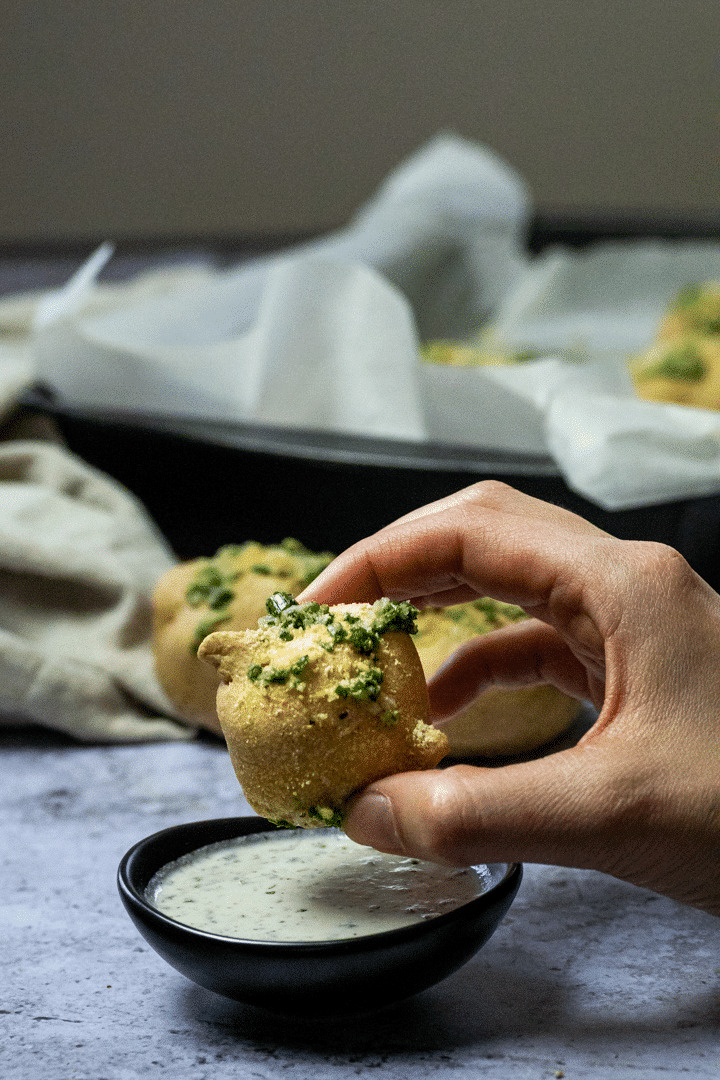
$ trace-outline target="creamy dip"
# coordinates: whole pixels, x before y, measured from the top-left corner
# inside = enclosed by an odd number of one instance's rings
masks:
[[[387,855],[354,843],[341,831],[320,829],[297,832],[266,832],[207,845],[164,866],[151,878],[145,897],[163,913],[184,924],[224,936],[262,941],[325,941],[364,936],[422,921],[447,912],[480,895],[493,884],[489,867],[449,868],[411,858]]]

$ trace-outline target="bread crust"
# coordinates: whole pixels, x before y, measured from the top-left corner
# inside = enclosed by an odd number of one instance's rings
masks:
[[[222,681],[217,694],[217,711],[233,765],[248,802],[261,815],[283,824],[310,828],[341,823],[348,797],[372,781],[397,772],[435,767],[447,749],[447,737],[428,723],[429,706],[424,672],[411,637],[406,632],[384,632],[371,652],[360,651],[349,641],[334,641],[325,624],[316,623],[296,629],[290,641],[279,639],[277,626],[265,626],[249,631],[217,631],[201,644],[199,657],[216,668]],[[326,608],[338,625],[347,627],[346,615],[353,617],[352,626],[371,626],[379,605],[353,604]],[[283,681],[275,681],[278,674],[287,673]]]
[[[567,731],[579,714],[581,703],[548,684],[512,689],[493,689],[486,691],[462,712],[443,723],[442,728],[448,738],[448,757],[456,759],[513,757],[534,751],[550,743]],[[426,609],[418,614],[418,632],[415,641],[426,678],[430,678],[440,666],[465,641],[527,617],[520,608],[485,598],[477,601],[444,609]]]

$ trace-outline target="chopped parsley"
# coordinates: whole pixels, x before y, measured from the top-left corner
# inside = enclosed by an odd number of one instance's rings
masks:
[[[352,625],[350,632],[345,632],[343,639],[348,640],[355,650],[365,655],[371,655],[376,652],[379,642],[379,635],[372,629],[364,627],[360,624]],[[339,634],[335,634],[335,641],[339,639]]]
[[[331,807],[315,805],[307,808],[306,813],[309,818],[316,821],[327,827],[342,827],[344,816],[341,811]]]
[[[279,617],[288,608],[293,606],[297,607],[293,597],[290,593],[284,592],[275,592],[266,601],[266,609],[270,617]]]
[[[383,673],[381,669],[376,667],[370,667],[366,671],[362,671],[353,680],[344,680],[337,684],[335,691],[336,697],[349,698],[357,702],[368,701],[376,701],[380,693],[381,685],[383,681]]]
[[[348,641],[351,638],[345,626],[341,623],[332,622],[332,623],[327,624],[327,629],[332,640],[331,645],[331,650],[337,644],[341,644]]]
[[[702,333],[714,334],[720,332],[720,294],[717,283],[710,283],[706,286],[698,283],[693,283],[685,286],[679,290],[670,309],[681,316],[684,324],[690,328]]]
[[[245,573],[296,580],[298,588],[308,585],[332,559],[331,553],[313,553],[299,541],[287,537],[280,545],[265,548],[269,560],[243,567],[237,563],[247,552],[258,547],[253,542],[237,545],[226,545],[220,548],[212,558],[202,560],[185,592],[186,603],[193,608],[205,607],[218,615],[200,621],[195,629],[191,646],[194,651],[208,633],[230,618],[229,608],[236,596],[239,587],[238,582]],[[283,597],[285,606],[295,603],[290,593],[277,593],[275,597]],[[284,565],[274,565],[279,554]],[[287,565],[288,557],[296,564],[295,568]]]
[[[383,634],[393,632],[416,633],[418,610],[406,601],[396,602],[385,599],[376,602],[373,606],[373,616],[369,626],[353,612],[335,614],[329,606],[312,601],[298,605],[290,593],[276,592],[266,600],[267,615],[259,623],[264,626],[277,628],[280,640],[290,640],[293,630],[303,630],[320,624],[327,629],[330,641],[322,645],[327,651],[331,651],[335,645],[347,642],[360,654],[370,656],[376,653]]]
[[[201,620],[195,627],[191,644],[191,652],[196,653],[204,638],[214,631],[221,625],[229,620],[230,616],[226,615],[219,615]]]
[[[683,311],[693,307],[699,302],[703,294],[702,286],[698,283],[691,283],[682,287],[675,296],[673,307],[674,311]]]
[[[483,597],[471,602],[473,608],[481,613],[491,622],[499,622],[503,618],[509,621],[517,621],[526,617],[525,611],[520,607],[516,605],[506,603],[489,598]]]
[[[458,626],[459,632],[467,635],[484,634],[510,623],[526,618],[527,614],[521,607],[486,597],[482,597],[464,604],[429,610],[430,615],[434,612]],[[419,633],[422,640],[429,633],[433,633],[433,620],[421,621]]]
[[[266,601],[267,615],[259,621],[259,626],[274,632],[279,640],[285,642],[293,640],[296,632],[315,627],[322,627],[326,632],[315,639],[320,648],[331,654],[338,645],[347,645],[364,660],[351,677],[339,680],[334,689],[335,697],[360,703],[378,701],[383,681],[383,671],[377,664],[382,634],[395,632],[416,633],[418,611],[408,601],[396,602],[384,599],[373,604],[368,615],[342,611],[332,611],[328,605],[312,601],[299,605],[289,593],[275,592]],[[247,670],[249,680],[259,684],[286,683],[298,689],[306,688],[300,677],[309,661],[307,654],[289,668],[255,664]],[[378,714],[381,723],[391,726],[397,723],[399,713],[391,709]]]
[[[328,552],[315,553],[309,549],[298,540],[294,538],[288,537],[281,541],[279,547],[286,553],[295,557],[302,562],[303,568],[301,576],[302,587],[309,585],[328,564],[332,561],[333,555]]]
[[[253,682],[265,684],[285,684],[290,680],[294,688],[299,689],[304,688],[304,684],[300,681],[300,677],[309,663],[309,656],[305,653],[287,668],[279,668],[268,664],[264,666],[259,664],[252,665],[247,672],[247,677]]]
[[[707,373],[707,364],[697,347],[690,343],[685,343],[669,350],[655,363],[645,368],[639,372],[640,377],[645,378],[663,377],[680,381],[697,382],[702,380]]]
[[[372,626],[374,631],[380,635],[387,632],[404,632],[413,635],[417,630],[417,620],[418,610],[407,601],[393,602],[386,599],[375,602],[374,609],[376,613]]]
[[[186,590],[185,597],[190,606],[197,607],[205,603],[214,609],[227,605],[233,598],[236,593],[228,586],[236,580],[237,574],[228,574],[212,563],[207,563],[200,568]]]
[[[285,551],[292,554],[312,554],[299,540],[291,537],[287,537],[281,541],[279,546]]]

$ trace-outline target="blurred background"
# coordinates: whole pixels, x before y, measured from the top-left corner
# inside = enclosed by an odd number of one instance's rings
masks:
[[[531,193],[535,214],[526,240],[532,253],[552,244],[591,245],[597,238],[635,236],[717,238],[720,233],[720,23],[716,5],[703,0],[606,0],[602,5],[560,0],[548,6],[525,0],[196,0],[35,0],[3,4],[0,43],[0,296],[64,284],[89,253],[105,239],[117,246],[101,281],[116,281],[199,254],[218,267],[343,226],[401,162],[440,132],[452,132],[490,148],[524,179]],[[400,462],[395,445],[381,462],[371,450],[328,445],[291,446],[272,429],[213,433],[87,415],[66,405],[48,378],[21,402],[58,423],[71,450],[128,486],[146,504],[181,558],[251,535],[264,541],[297,534],[308,544],[337,550],[388,520],[483,475],[500,475],[529,493],[566,504],[617,535],[653,537],[677,545],[709,581],[718,576],[720,501],[717,496],[607,512],[566,487],[553,461],[467,457],[453,463],[419,452]],[[18,329],[31,330],[32,310],[6,309],[3,348]],[[192,521],[168,477],[178,477],[197,499]],[[326,494],[335,490],[337,534],[328,534]],[[234,493],[219,506],[214,493],[226,475]],[[233,483],[241,468],[247,487]]]
[[[450,130],[487,144],[528,181],[540,219],[578,222],[656,220],[666,227],[693,222],[695,233],[718,226],[720,198],[720,22],[716,5],[703,0],[606,0],[602,5],[563,0],[547,6],[528,0],[343,0],[45,0],[5,4],[0,54],[3,148],[0,157],[0,245],[208,237],[292,239],[343,224],[399,161],[439,130]]]

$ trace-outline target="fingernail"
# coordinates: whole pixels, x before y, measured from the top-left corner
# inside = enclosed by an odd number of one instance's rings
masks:
[[[402,854],[404,849],[399,837],[392,803],[388,797],[378,792],[367,792],[357,797],[352,804],[344,826],[346,834],[357,843],[375,848],[386,853]]]

